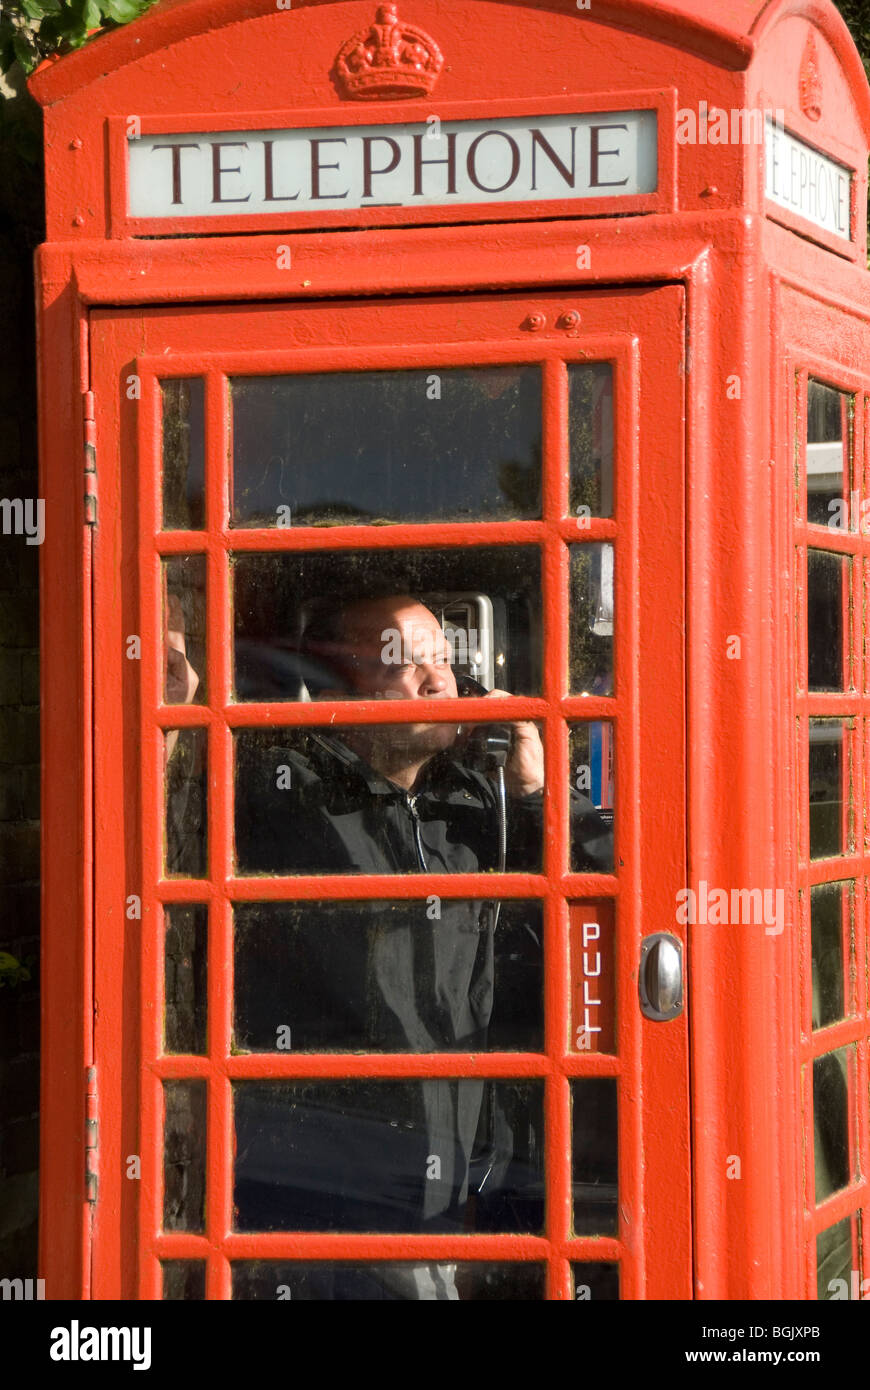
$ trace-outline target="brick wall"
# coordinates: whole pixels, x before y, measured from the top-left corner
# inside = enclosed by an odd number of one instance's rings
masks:
[[[0,949],[31,965],[31,980],[0,989],[0,1277],[33,1277],[36,1273],[39,1065],[39,822],[38,545],[27,545],[24,535],[0,534]],[[42,172],[38,161],[38,112],[25,96],[6,100],[0,92],[0,446],[0,498],[34,499],[38,497],[32,252],[42,236],[41,213]]]

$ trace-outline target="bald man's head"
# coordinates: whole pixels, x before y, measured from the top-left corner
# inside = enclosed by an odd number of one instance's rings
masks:
[[[392,699],[449,698],[458,694],[451,662],[451,652],[439,622],[434,613],[413,596],[405,594],[355,600],[340,605],[306,630],[303,649],[335,670],[342,685],[321,690],[320,699],[341,698],[349,693],[356,698]],[[407,723],[345,730],[342,735],[375,765],[417,763],[454,744],[459,726],[446,723]]]

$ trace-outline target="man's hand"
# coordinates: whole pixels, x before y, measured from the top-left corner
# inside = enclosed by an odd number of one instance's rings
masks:
[[[511,724],[513,736],[510,756],[505,767],[506,786],[511,795],[520,797],[542,790],[544,786],[544,750],[536,725],[531,721],[516,721]],[[508,697],[510,692],[494,689],[487,693],[486,698],[499,698]]]
[[[191,704],[199,684],[199,677],[186,658],[183,611],[179,599],[174,595],[169,595],[167,603],[167,625],[165,633],[166,655],[166,665],[164,691],[164,704]],[[168,763],[177,741],[178,730],[167,731],[165,742],[165,763]]]

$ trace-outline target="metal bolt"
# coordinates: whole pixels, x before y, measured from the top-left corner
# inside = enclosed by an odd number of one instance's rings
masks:
[[[74,137],[70,142],[69,148],[73,150],[79,150],[83,148],[83,140],[79,137]]]
[[[539,331],[546,327],[546,315],[539,313],[534,313],[529,315],[526,321],[526,325],[530,331],[534,332]]]
[[[73,219],[73,225],[79,227],[85,225],[85,217],[81,214],[77,214]]]
[[[577,328],[580,323],[580,314],[576,311],[567,311],[561,315],[558,321],[558,326],[564,329],[568,330]]]

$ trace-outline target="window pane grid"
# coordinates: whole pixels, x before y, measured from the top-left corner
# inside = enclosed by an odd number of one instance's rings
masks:
[[[206,1234],[161,1231],[146,1256],[148,1285],[157,1288],[159,1258],[207,1259],[207,1298],[230,1298],[233,1259],[278,1257],[285,1237],[260,1234],[244,1237],[232,1230],[232,1171],[224,1159],[233,1148],[232,1076],[377,1075],[420,1075],[467,1075],[540,1076],[545,1082],[545,1122],[549,1201],[545,1237],[463,1235],[460,1248],[466,1258],[483,1260],[497,1255],[548,1262],[548,1297],[572,1298],[571,1260],[617,1259],[621,1248],[615,1238],[574,1238],[571,1230],[570,1077],[620,1074],[618,1057],[569,1053],[570,983],[555,966],[568,952],[567,896],[588,896],[590,881],[598,897],[617,893],[616,880],[569,872],[565,780],[569,719],[607,717],[615,724],[619,701],[567,697],[567,622],[555,622],[545,638],[545,698],[504,712],[541,721],[550,790],[546,805],[544,878],[525,882],[519,874],[505,880],[504,897],[540,897],[545,907],[546,1053],[353,1058],[311,1054],[277,1059],[279,1068],[256,1065],[265,1059],[232,1057],[232,903],[250,901],[250,882],[234,878],[231,800],[234,728],[314,723],[310,713],[283,703],[250,705],[242,711],[232,702],[230,661],[223,628],[230,609],[229,551],[353,548],[414,548],[427,542],[468,543],[468,526],[403,526],[399,538],[362,527],[302,528],[290,533],[263,528],[241,531],[228,528],[228,383],[222,372],[208,374],[206,396],[206,532],[162,532],[155,537],[154,557],[203,554],[208,562],[208,704],[198,707],[151,706],[150,717],[160,729],[208,728],[208,878],[197,883],[165,879],[157,866],[152,880],[159,901],[196,902],[208,905],[208,1057],[165,1057],[158,1046],[150,1057],[151,1088],[162,1078],[203,1079],[208,1083]],[[544,521],[475,524],[475,543],[537,542],[543,553],[543,610],[560,615],[566,611],[569,553],[566,542],[578,540],[577,524],[567,517],[568,462],[557,459],[555,441],[567,441],[567,371],[563,361],[549,361],[544,369]],[[400,1253],[390,1236],[338,1237],[342,1255],[370,1258]],[[305,898],[323,895],[325,883],[293,879],[273,880],[267,897]],[[294,1233],[285,1239],[293,1254],[324,1257],[337,1251],[329,1237]],[[380,876],[366,876],[363,883],[341,884],[335,898],[362,899],[379,895]],[[578,538],[585,542],[613,540],[617,527],[610,519],[590,518]],[[426,1237],[417,1253],[431,1257],[456,1252],[437,1237]],[[387,711],[356,706],[341,722],[387,718]],[[413,887],[415,897],[445,887],[438,877],[421,874]],[[481,885],[458,874],[450,876],[449,896],[459,896]],[[414,1253],[407,1237],[401,1237],[401,1255]],[[307,1071],[307,1062],[326,1064],[328,1071]],[[490,895],[498,882],[487,876]],[[159,1149],[160,1125],[152,1129]]]
[[[870,1025],[866,930],[870,829],[870,809],[856,789],[862,788],[870,750],[870,728],[865,637],[868,567],[865,559],[870,541],[870,520],[865,506],[868,458],[864,443],[867,420],[864,395],[844,392],[839,401],[841,426],[834,429],[835,393],[818,392],[804,371],[797,379],[798,418],[806,418],[808,397],[823,398],[830,417],[828,433],[816,428],[815,473],[833,464],[834,448],[820,442],[839,434],[844,446],[842,481],[833,482],[808,520],[810,444],[804,452],[798,435],[798,518],[795,528],[797,574],[804,577],[799,587],[798,638],[798,725],[806,758],[808,721],[842,717],[845,726],[843,776],[856,812],[851,853],[847,825],[842,826],[842,856],[808,859],[806,835],[802,845],[804,1001],[801,1058],[806,1121],[808,1297],[826,1297],[822,1282],[846,1250],[836,1231],[852,1222],[852,1245],[857,1238],[853,1219],[866,1201],[870,1148],[870,1096],[868,1092],[868,1045]],[[831,652],[808,652],[808,566],[832,568],[834,562],[815,558],[842,555],[845,568],[840,626],[843,643],[842,693],[806,689],[808,666],[820,673],[819,658],[828,663],[821,684],[830,682]],[[812,889],[833,893],[839,884],[854,884],[851,932],[844,923],[837,946],[835,928],[829,924],[826,959],[815,962],[840,976],[842,1018],[806,1031],[812,1012],[811,990],[818,982],[813,963],[810,902]],[[833,1066],[834,1055],[847,1059],[846,1090],[835,1103],[831,1084],[844,1073]],[[819,623],[816,640],[824,642],[824,628],[837,629],[836,613],[833,620]],[[824,1098],[823,1110],[814,1117],[813,1089],[820,1105]],[[857,1251],[853,1251],[851,1267],[858,1268]],[[842,1169],[844,1143],[849,1167]],[[824,1163],[819,1172],[820,1143]],[[839,1175],[832,1179],[831,1163]]]

